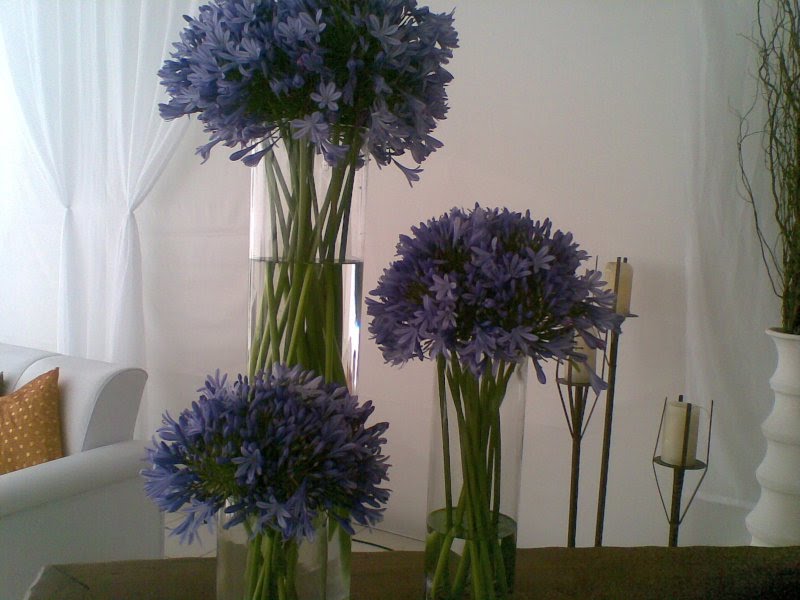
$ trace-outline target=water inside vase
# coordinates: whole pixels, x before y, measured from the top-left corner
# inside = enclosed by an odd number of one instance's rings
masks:
[[[504,514],[498,514],[497,537],[493,540],[482,540],[466,529],[457,525],[450,530],[447,525],[447,509],[440,509],[429,514],[427,520],[427,534],[425,565],[425,600],[480,600],[472,595],[470,565],[461,565],[465,555],[465,548],[468,543],[484,545],[489,553],[494,553],[497,558],[493,560],[495,577],[495,597],[499,600],[510,598],[513,590],[517,541],[517,522]],[[501,565],[505,578],[505,584],[501,585],[497,578],[497,565]],[[458,582],[460,566],[465,572],[463,588]],[[438,574],[438,583],[434,592],[434,584],[438,569],[444,571]],[[448,534],[454,535],[448,549],[444,546],[450,538]],[[441,569],[441,560],[446,560],[445,568]]]
[[[356,389],[363,286],[363,261],[304,262],[258,258],[250,260],[250,316],[249,339],[251,371],[256,372],[275,362],[299,364],[320,374],[330,381],[347,384],[352,393]]]

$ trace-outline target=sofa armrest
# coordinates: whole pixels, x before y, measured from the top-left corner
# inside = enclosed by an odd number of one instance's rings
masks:
[[[55,368],[59,368],[60,409],[63,451],[68,455],[131,439],[147,376],[145,370],[72,356],[58,355],[40,358],[21,374],[17,382],[18,387]]]
[[[139,476],[139,471],[146,467],[145,456],[145,442],[140,440],[130,440],[93,449],[9,473],[0,476],[0,518],[26,510]]]
[[[6,394],[18,388],[18,381],[23,372],[33,364],[44,357],[53,356],[55,353],[47,351],[2,343],[0,343],[0,372],[3,372],[3,386],[0,393]]]

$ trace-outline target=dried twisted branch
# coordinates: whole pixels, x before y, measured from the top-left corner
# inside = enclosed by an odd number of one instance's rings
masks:
[[[800,334],[800,0],[757,0],[756,33],[749,39],[757,48],[759,58],[757,79],[758,95],[753,105],[740,119],[740,129],[738,139],[739,164],[745,199],[752,205],[758,240],[773,290],[782,300],[782,328],[787,333]],[[762,214],[745,165],[744,150],[747,140],[755,135],[760,138],[766,167],[770,178],[769,194],[773,204],[773,216],[778,229],[774,240],[766,235],[763,226],[766,215]],[[754,133],[750,131],[748,121],[759,99],[765,104],[766,116],[762,128]]]

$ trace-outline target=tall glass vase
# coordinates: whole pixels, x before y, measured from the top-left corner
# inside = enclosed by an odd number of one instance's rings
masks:
[[[332,168],[308,141],[292,139],[287,133],[266,155],[258,168],[253,170],[251,196],[249,332],[248,376],[252,376],[276,362],[313,370],[327,381],[346,385],[351,393],[356,393],[361,319],[365,206],[367,166],[364,162],[358,131],[342,131],[340,141],[349,145],[348,155]],[[338,552],[349,558],[351,538],[339,528],[336,534]],[[343,571],[330,570],[322,572],[348,578],[342,585],[331,583],[334,587],[349,590],[349,568]],[[338,600],[339,595],[307,597]]]
[[[453,358],[448,360],[440,356],[437,360],[436,394],[429,474],[427,532],[425,560],[425,600],[497,600],[511,598],[513,592],[526,388],[527,363],[517,364],[498,361],[486,372],[477,377]]]
[[[226,528],[231,517],[221,510],[218,514],[217,565],[217,600],[348,600],[350,592],[350,538],[338,524],[321,514],[315,523],[315,537],[310,540],[283,540],[281,532],[269,530],[253,536],[253,522],[244,522]]]
[[[356,390],[362,295],[364,220],[366,189],[366,165],[361,166],[358,146],[354,141],[349,156],[334,167],[329,166],[310,143],[287,136],[267,153],[259,168],[254,169],[251,194],[249,361],[248,372],[251,376],[273,363],[298,364],[323,376],[328,381],[346,384],[352,393]]]

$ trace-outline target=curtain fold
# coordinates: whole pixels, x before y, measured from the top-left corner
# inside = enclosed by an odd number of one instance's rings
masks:
[[[103,5],[104,41],[108,60],[104,74],[108,87],[108,125],[109,146],[108,185],[109,201],[123,203],[126,213],[120,231],[111,287],[109,341],[110,358],[115,361],[144,364],[144,309],[142,299],[142,273],[140,239],[136,213],[161,175],[188,124],[186,119],[166,123],[158,114],[158,103],[167,100],[156,74],[169,50],[169,41],[175,39],[182,23],[181,15],[193,11],[194,1],[178,1],[166,2],[149,0],[140,2],[111,2]]]

